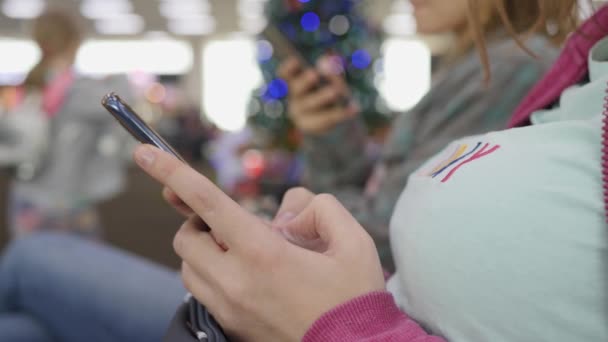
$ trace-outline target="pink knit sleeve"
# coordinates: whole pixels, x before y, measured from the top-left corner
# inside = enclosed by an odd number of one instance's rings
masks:
[[[429,335],[414,321],[401,311],[396,305],[391,294],[387,292],[375,292],[354,299],[333,309],[325,314],[315,322],[303,338],[303,342],[321,342],[384,341],[415,342],[446,342],[442,338]]]

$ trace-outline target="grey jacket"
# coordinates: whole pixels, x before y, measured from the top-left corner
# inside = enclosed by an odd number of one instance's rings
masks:
[[[33,180],[25,182],[17,182],[16,187],[22,195],[29,197],[38,202],[61,203],[68,206],[83,204],[91,204],[108,198],[116,194],[124,187],[125,177],[125,147],[128,143],[127,136],[109,113],[101,106],[100,101],[104,94],[114,90],[128,100],[131,98],[127,80],[123,77],[113,77],[102,80],[79,78],[74,83],[68,93],[64,105],[56,116],[50,120],[48,147],[40,169]]]

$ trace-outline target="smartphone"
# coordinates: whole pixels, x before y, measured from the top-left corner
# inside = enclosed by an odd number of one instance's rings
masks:
[[[144,144],[150,144],[173,155],[184,163],[186,163],[183,157],[152,128],[127,104],[117,95],[114,93],[109,93],[103,97],[102,102],[103,107],[107,109],[113,116],[136,140]]]
[[[273,46],[273,53],[279,60],[283,61],[289,57],[294,57],[306,68],[314,68],[314,62],[304,57],[296,47],[292,43],[286,35],[275,25],[269,23],[261,33],[262,37],[268,41]]]
[[[273,53],[280,61],[284,61],[289,57],[295,57],[304,68],[315,68],[315,61],[308,59],[300,52],[283,32],[275,25],[269,23],[261,33],[261,36],[271,44],[273,48]],[[350,100],[347,96],[342,96],[337,102],[338,105],[345,107],[349,104]],[[321,76],[319,83],[314,89],[317,89],[330,83],[325,77]]]

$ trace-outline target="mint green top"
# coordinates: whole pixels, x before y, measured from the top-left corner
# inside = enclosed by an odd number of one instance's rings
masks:
[[[601,173],[602,115],[608,79],[608,38],[597,43],[590,55],[590,83],[564,91],[557,108],[535,112],[532,126],[467,138],[453,143],[412,174],[397,206],[391,224],[391,240],[398,273],[387,284],[400,307],[431,332],[443,336],[450,342],[471,341],[513,342],[522,341],[608,341],[608,229],[605,219]]]

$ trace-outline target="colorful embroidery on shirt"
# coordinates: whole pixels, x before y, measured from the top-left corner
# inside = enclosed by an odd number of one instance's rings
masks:
[[[489,143],[478,142],[473,148],[468,151],[470,147],[466,144],[461,144],[457,146],[455,150],[450,156],[450,157],[443,161],[428,174],[430,177],[435,178],[442,176],[441,182],[444,183],[448,181],[461,167],[473,161],[488,155],[494,152],[500,148],[500,145],[495,145],[491,148]]]

